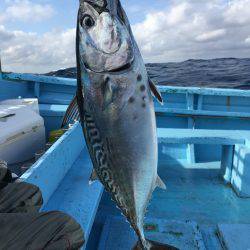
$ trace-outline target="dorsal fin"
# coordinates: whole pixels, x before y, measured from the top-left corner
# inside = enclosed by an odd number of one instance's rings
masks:
[[[163,100],[160,92],[157,88],[157,87],[151,79],[149,77],[149,85],[152,93],[159,102],[162,106],[163,104]]]
[[[79,121],[80,119],[80,117],[78,107],[77,100],[77,96],[75,96],[68,107],[64,116],[63,121],[61,126],[62,128],[70,124],[70,123],[74,123],[75,121]]]

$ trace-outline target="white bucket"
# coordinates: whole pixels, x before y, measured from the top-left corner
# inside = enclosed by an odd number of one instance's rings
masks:
[[[32,101],[28,102],[28,99],[19,99],[17,100],[8,100],[0,103],[0,159],[4,160],[9,164],[13,164],[25,161],[31,159],[35,156],[35,153],[45,148],[45,133],[44,120],[39,114],[37,101]]]

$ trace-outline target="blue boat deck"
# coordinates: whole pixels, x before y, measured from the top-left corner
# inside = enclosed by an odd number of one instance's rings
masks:
[[[225,185],[220,175],[220,163],[214,162],[216,163],[203,163],[185,166],[175,165],[170,166],[160,165],[160,169],[161,177],[167,182],[167,190],[166,192],[159,190],[155,192],[149,211],[148,216],[152,217],[185,220],[190,220],[195,221],[199,224],[237,223],[250,223],[250,216],[249,212],[250,204],[250,199],[239,198],[229,185]]]
[[[220,175],[220,162],[212,162],[210,163],[205,163],[181,165],[168,165],[160,163],[159,170],[160,175],[167,186],[167,191],[156,189],[151,202],[148,208],[148,212],[146,218],[146,222],[154,221],[158,219],[157,227],[167,222],[172,224],[172,229],[174,224],[183,223],[189,221],[197,223],[199,231],[201,232],[203,244],[209,249],[221,249],[218,236],[218,225],[223,224],[250,224],[250,199],[239,198],[235,193],[230,186],[225,184]],[[115,225],[115,229],[113,229],[113,223],[109,228],[113,233],[113,237],[109,236],[109,241],[106,241],[107,247],[101,239],[102,247],[98,249],[112,250],[112,246],[121,246],[116,250],[126,250],[129,244],[134,244],[136,238],[128,223],[125,223],[125,219],[120,213],[113,202],[111,202],[108,194],[104,193],[102,200],[100,204],[93,233],[96,233],[95,229],[105,217],[106,223],[105,233],[110,221],[114,221]],[[171,242],[182,248],[186,243],[187,239],[191,240],[190,236],[183,234],[181,238],[175,227],[176,238]],[[89,249],[97,249],[97,246],[89,245]],[[113,241],[112,245],[107,242]]]
[[[229,185],[225,185],[219,174],[220,172],[220,162],[214,162],[212,163],[204,163],[182,166],[184,165],[172,165],[168,166],[159,164],[159,172],[161,177],[166,184],[167,190],[156,189],[154,193],[148,210],[147,217],[154,218],[181,220],[188,220],[195,221],[200,224],[235,223],[250,223],[250,199],[239,198]],[[101,203],[99,211],[102,213],[107,210],[107,213],[116,216],[120,214],[119,210],[117,209],[109,203],[109,199],[104,199]]]
[[[224,248],[242,250],[250,249],[249,237],[250,233],[250,139],[250,91],[217,89],[169,87],[160,87],[165,102],[163,107],[155,103],[159,142],[159,175],[167,185],[167,191],[156,190],[149,206],[146,221],[146,235],[150,238],[178,246],[182,249],[204,249],[215,250]],[[134,244],[136,237],[117,208],[98,181],[89,187],[88,181],[92,167],[84,141],[81,129],[79,124],[75,124],[72,129],[66,133],[21,178],[26,181],[38,185],[42,191],[45,205],[43,210],[60,210],[69,213],[80,223],[85,232],[87,243],[84,247],[88,250],[96,249],[101,250],[126,250]],[[47,133],[59,127],[64,113],[75,92],[76,86],[76,81],[72,79],[65,79],[24,74],[13,74],[3,73],[0,77],[0,101],[8,98],[27,97],[37,97],[39,101],[40,113],[44,117]],[[233,237],[239,238],[237,248],[234,244]]]

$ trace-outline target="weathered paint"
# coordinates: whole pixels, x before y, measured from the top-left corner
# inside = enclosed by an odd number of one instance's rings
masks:
[[[235,150],[235,146],[233,145],[222,145],[221,163],[221,171],[220,173],[223,179],[226,183],[231,183],[232,170],[233,166],[233,162]]]
[[[250,131],[222,130],[208,130],[186,129],[176,129],[158,128],[158,143],[162,144],[163,143],[172,144],[170,143],[179,144],[202,144],[207,145],[209,144],[222,145],[221,162],[221,167],[220,174],[226,183],[232,184],[238,195],[242,197],[250,197],[250,187],[249,183],[250,177],[250,171],[248,167],[250,164],[250,148],[246,145],[249,140],[250,136]],[[168,152],[164,151],[161,146],[159,154],[168,154]],[[187,162],[190,163],[189,153],[187,155]],[[171,157],[168,155],[167,159]]]
[[[250,163],[250,148],[244,145],[236,145],[235,148],[234,158],[233,163],[231,181],[233,187],[237,194],[241,197],[246,198],[250,198],[250,167],[249,169]]]
[[[81,129],[77,122],[73,127],[73,128],[66,132],[27,172],[25,172],[21,177],[22,180],[36,185],[41,189],[44,201],[45,205],[57,188],[60,183],[63,179],[80,153],[83,149],[84,145],[81,140],[83,137]]]
[[[218,232],[223,248],[229,250],[237,250],[235,249],[242,250],[249,250],[250,248],[250,242],[249,238],[250,234],[250,224],[219,224],[218,227]]]
[[[211,88],[195,87],[174,87],[174,88],[171,86],[159,86],[159,88],[162,93],[181,94],[194,94],[203,95],[222,96],[239,96],[250,97],[250,91],[246,90],[226,89]]]
[[[202,236],[197,223],[189,221],[177,221],[161,219],[147,218],[146,220],[146,224],[149,228],[149,230],[145,229],[145,233],[147,237],[153,240],[160,242],[170,243],[180,249],[205,250],[205,246],[203,242]],[[104,250],[125,250],[132,249],[136,242],[136,237],[133,232],[121,218],[117,217],[111,217],[106,220],[104,226],[100,241],[95,248],[93,247],[92,249]]]
[[[34,87],[34,93],[36,98],[39,98],[40,96],[40,83],[39,82],[35,82]]]
[[[219,130],[185,129],[176,129],[162,128],[158,128],[158,143],[175,143],[184,144],[188,143],[197,144],[211,144],[226,145],[245,144],[246,139],[250,137],[250,131],[240,131],[232,130],[234,131],[226,130]]]
[[[195,155],[194,144],[188,144],[187,147],[187,159],[189,163],[195,163]],[[194,95],[188,93],[186,99],[187,97],[187,110],[193,110],[194,108]],[[192,117],[188,117],[188,129],[194,129],[195,125],[195,119]]]
[[[147,215],[146,222],[150,222],[150,218],[157,218],[163,222],[164,220],[191,221],[195,221],[198,225],[198,227],[202,234],[202,238],[207,250],[222,250],[217,233],[217,223],[232,224],[242,224],[240,223],[250,224],[250,218],[249,214],[250,204],[250,199],[240,199],[228,185],[224,185],[219,176],[220,163],[184,164],[168,165],[164,163],[160,156],[159,161],[160,168],[159,172],[163,177],[167,184],[167,192],[157,190],[149,207]],[[104,193],[98,212],[96,221],[92,232],[93,236],[97,227],[101,225],[101,221],[105,225],[99,239],[97,234],[94,241],[88,243],[88,249],[98,249],[98,242],[103,245],[105,238],[108,242],[107,245],[112,246],[108,243],[115,239],[114,246],[122,247],[123,244],[130,244],[134,239],[134,235],[129,233],[129,225],[125,223],[121,225],[122,219],[113,226],[117,229],[112,231],[113,219],[119,217],[119,212],[106,194]],[[173,223],[173,232],[179,232],[175,223]],[[249,240],[248,234],[245,234],[245,240]],[[105,226],[109,224],[110,232]],[[241,243],[237,241],[240,250]],[[116,231],[124,233],[116,234]],[[236,231],[239,235],[242,231]],[[194,248],[183,248],[189,250]],[[105,248],[108,250],[111,248]]]
[[[42,192],[44,203],[41,210],[44,211],[58,210],[66,213],[72,216],[83,228],[86,241],[87,241],[92,227],[103,190],[102,186],[99,182],[89,185],[89,178],[93,167],[86,147],[83,142],[84,142],[81,126],[77,123],[67,132],[46,152],[44,156],[39,159],[26,173],[20,177],[23,181],[37,185]]]
[[[77,222],[81,225],[83,229],[86,243],[90,234],[95,217],[103,191],[103,187],[98,181],[89,186],[89,178],[91,174],[93,167],[86,146],[80,153],[63,179],[58,187],[50,198],[46,205],[43,207],[43,211],[59,210],[65,212],[70,215],[77,220]],[[83,138],[79,137],[78,141],[82,143]]]
[[[55,77],[40,75],[29,74],[23,73],[3,73],[3,79],[12,81],[14,80],[21,81],[34,82],[46,84],[54,84],[63,85],[76,86],[76,81],[75,79],[67,78]]]
[[[172,114],[173,115],[190,118],[190,117],[193,118],[198,117],[200,118],[205,116],[209,118],[213,118],[216,119],[220,118],[227,119],[245,119],[250,120],[250,113],[242,112],[231,112],[217,111],[195,110],[177,109],[173,109],[162,107],[157,107],[156,109],[156,113],[159,115],[163,115],[167,116]]]

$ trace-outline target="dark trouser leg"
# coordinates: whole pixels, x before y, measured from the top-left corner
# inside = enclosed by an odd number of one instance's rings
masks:
[[[8,170],[6,162],[0,160],[0,213],[26,212],[31,212],[38,211],[41,206],[43,201],[42,199],[42,195],[38,187],[34,185],[28,183],[20,182],[13,182],[11,172]]]
[[[41,207],[43,202],[42,197],[42,195],[38,187],[28,183],[21,182],[19,183],[10,183],[0,190],[0,213],[13,213],[22,212],[20,213],[39,211],[40,207]]]
[[[69,216],[61,212],[38,213],[43,201],[41,192],[37,186],[28,183],[20,182],[12,182],[11,172],[7,168],[6,164],[0,161],[0,250],[24,250],[28,249],[33,250],[43,249],[48,250],[72,250],[79,249],[84,243],[84,234],[79,224]]]
[[[29,249],[32,250],[42,249],[49,250],[62,250],[71,249],[69,250],[79,249],[83,245],[84,241],[83,231],[78,223],[68,215],[60,212],[49,212],[47,213],[39,213],[17,214],[13,213],[9,214],[0,214],[0,243],[1,249],[16,250],[16,249],[23,250]]]
[[[7,168],[7,163],[1,160],[0,161],[0,182],[4,183],[8,183],[12,182],[12,175],[11,171]],[[0,188],[1,190],[1,185]]]

